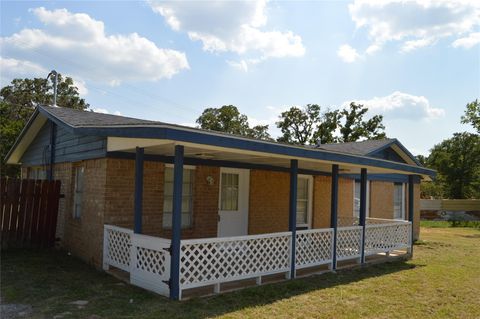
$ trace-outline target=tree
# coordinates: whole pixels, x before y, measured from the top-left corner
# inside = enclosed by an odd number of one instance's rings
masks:
[[[369,109],[362,105],[352,102],[349,107],[341,110],[328,110],[322,114],[320,105],[312,104],[307,104],[304,108],[292,107],[288,110],[281,113],[280,119],[276,124],[281,130],[283,134],[277,141],[302,145],[309,144],[343,142],[349,142],[356,141],[362,138],[371,139],[381,139],[386,137],[384,132],[383,117],[380,115],[376,115],[366,121],[362,118]],[[340,131],[340,135],[336,134]]]
[[[453,137],[445,140],[434,146],[427,160],[427,166],[436,170],[438,174],[436,183],[442,187],[443,197],[455,199],[470,198],[480,198],[480,135],[464,132],[462,133],[455,133]]]
[[[478,134],[480,134],[480,104],[477,98],[476,100],[466,105],[466,109],[464,114],[461,118],[461,122],[465,124],[469,123],[476,129]]]
[[[277,141],[292,144],[299,144],[303,145],[308,144],[315,144],[314,135],[317,129],[317,125],[321,122],[320,106],[315,104],[307,104],[304,108],[292,107],[288,110],[281,113],[280,119],[276,124],[278,128],[280,128],[283,135],[277,139]]]
[[[206,108],[196,121],[200,128],[205,129],[222,132],[243,136],[267,140],[272,140],[268,132],[268,125],[258,125],[250,128],[247,116],[239,112],[238,108],[232,105],[225,105],[219,108]]]
[[[382,139],[386,137],[385,133],[382,131],[386,128],[382,123],[383,119],[383,115],[376,115],[367,121],[363,121],[363,116],[367,113],[368,109],[362,105],[351,102],[348,109],[344,108],[340,113],[344,117],[344,122],[340,124],[340,135],[339,142],[353,142],[359,140],[360,138],[373,139]]]
[[[1,88],[0,93],[0,138],[1,144],[0,148],[1,166],[1,176],[18,176],[19,170],[18,166],[5,166],[5,157],[28,120],[32,114],[36,106],[41,105],[48,105],[52,104],[53,98],[53,80],[50,82],[42,78],[35,78],[33,79],[14,79],[10,85]],[[57,106],[86,110],[90,105],[82,98],[80,98],[77,87],[75,87],[72,78],[67,77],[63,78],[59,73],[58,77],[57,94]]]

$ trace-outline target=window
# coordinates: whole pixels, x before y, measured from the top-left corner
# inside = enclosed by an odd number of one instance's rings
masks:
[[[222,211],[238,211],[239,201],[239,173],[221,173],[221,201],[220,205]]]
[[[355,181],[354,186],[354,217],[359,218],[360,214],[360,193],[361,185],[360,181]],[[367,218],[369,216],[370,198],[369,190],[370,186],[370,182],[367,181],[367,189],[366,200],[367,198],[366,207],[366,214]]]
[[[394,215],[394,219],[405,219],[405,184],[401,183],[394,183]]]
[[[181,222],[182,228],[187,228],[192,226],[193,204],[193,189],[194,169],[189,167],[184,167],[183,174],[182,197]],[[164,194],[163,217],[163,228],[171,228],[172,224],[173,198],[173,191],[174,171],[172,166],[165,168],[164,177]]]
[[[74,199],[74,203],[73,218],[79,219],[81,217],[82,209],[83,196],[84,186],[84,167],[76,167],[75,170],[75,182]]]
[[[296,208],[297,212],[296,221],[297,227],[309,227],[309,218],[311,214],[311,201],[312,193],[311,189],[313,182],[313,178],[306,176],[299,176],[297,182],[297,203]]]

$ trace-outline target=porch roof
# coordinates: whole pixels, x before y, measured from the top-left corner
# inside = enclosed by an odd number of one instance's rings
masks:
[[[285,144],[281,143],[250,138],[224,133],[160,122],[132,118],[121,116],[68,109],[55,107],[39,106],[36,110],[7,156],[7,162],[11,164],[18,163],[21,155],[32,141],[41,126],[48,119],[61,126],[73,134],[79,135],[102,136],[107,138],[107,152],[114,152],[133,153],[136,147],[144,147],[146,155],[172,156],[175,143],[185,145],[185,156],[202,160],[209,160],[237,162],[289,168],[291,159],[299,159],[299,168],[324,172],[331,172],[331,164],[339,164],[342,173],[351,174],[359,174],[361,166],[367,168],[371,173],[380,174],[415,174],[429,179],[435,175],[435,171],[409,161],[405,164],[373,157],[369,154],[395,141],[399,143],[396,139],[373,142],[366,142],[322,145],[320,148]],[[360,149],[369,150],[368,154],[361,154]]]

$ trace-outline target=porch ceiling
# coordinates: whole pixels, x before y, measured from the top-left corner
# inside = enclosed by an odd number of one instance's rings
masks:
[[[331,164],[339,164],[340,174],[360,174],[360,168],[367,168],[370,174],[413,174],[409,172],[366,165],[343,163],[321,160],[292,157],[285,155],[274,154],[219,147],[208,145],[180,142],[171,140],[157,139],[134,139],[113,137],[109,137],[107,147],[108,152],[120,152],[135,153],[135,147],[143,147],[147,155],[174,156],[174,146],[178,144],[184,145],[184,156],[187,158],[194,158],[204,160],[225,161],[261,165],[266,165],[284,168],[290,168],[290,159],[298,159],[298,163],[299,169],[330,173],[332,169]]]

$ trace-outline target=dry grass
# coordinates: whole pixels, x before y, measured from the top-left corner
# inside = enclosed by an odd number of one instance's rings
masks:
[[[65,313],[64,318],[83,318],[95,315],[104,318],[208,318],[214,317],[235,318],[463,318],[480,318],[480,230],[468,228],[421,228],[421,242],[415,246],[414,260],[376,265],[362,269],[346,271],[336,274],[329,274],[234,292],[209,298],[197,299],[181,302],[174,302],[134,287],[122,284],[115,279],[84,264],[60,252],[46,252],[18,251],[2,252],[1,271],[1,291],[3,302],[29,304],[33,306],[33,317],[42,318]],[[88,300],[88,305],[81,309],[68,303],[77,300]]]

